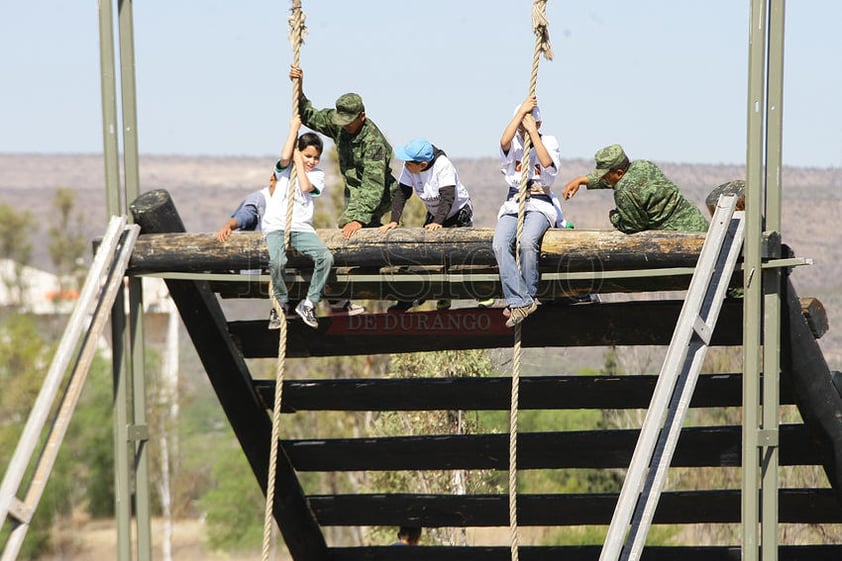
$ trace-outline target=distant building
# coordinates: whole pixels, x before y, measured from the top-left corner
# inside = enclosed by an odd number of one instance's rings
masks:
[[[42,270],[26,265],[21,265],[9,259],[0,259],[0,308],[10,309],[37,314],[66,314],[71,312],[74,304],[79,295],[77,291],[62,291],[57,276]]]
[[[0,259],[0,311],[4,310],[34,314],[43,318],[50,325],[57,327],[60,331],[64,329],[65,318],[71,314],[80,295],[78,290],[66,290],[61,288],[59,277],[51,273],[29,266],[22,266],[9,259]],[[145,333],[147,344],[165,355],[168,361],[176,361],[168,367],[177,369],[178,351],[177,345],[178,329],[178,314],[164,281],[158,278],[143,277],[142,281],[145,317],[146,318]],[[99,343],[100,349],[110,356],[110,330],[106,328]]]

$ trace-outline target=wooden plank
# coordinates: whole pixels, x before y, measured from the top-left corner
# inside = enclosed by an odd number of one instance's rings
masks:
[[[432,559],[439,561],[511,561],[511,548],[507,546],[419,546],[411,547],[367,546],[363,547],[333,547],[329,549],[331,561],[428,561]],[[740,546],[647,546],[642,552],[641,561],[741,561],[742,555]],[[518,557],[522,561],[598,561],[601,545],[538,546],[522,545],[518,549]],[[777,561],[839,561],[842,557],[842,545],[828,544],[824,545],[783,545],[778,547]]]
[[[371,494],[367,495],[315,495],[307,498],[321,526],[394,526],[397,520],[412,520],[418,525],[426,528],[441,527],[504,527],[508,525],[508,495]],[[605,525],[609,523],[618,494],[596,494],[518,495],[518,523],[522,526],[560,526]],[[740,490],[717,490],[713,491],[676,491],[663,493],[653,520],[654,524],[688,524],[711,523],[736,524],[740,522]],[[779,491],[780,509],[779,523],[824,524],[842,523],[842,509],[830,489],[815,490],[783,489]]]
[[[501,309],[466,308],[446,311],[370,314],[353,316],[339,315],[320,318],[319,328],[315,331],[299,322],[293,321],[288,325],[287,357],[367,355],[442,350],[497,348],[510,347],[513,341],[513,331],[506,327]],[[635,301],[612,303],[562,305],[543,305],[522,325],[522,347],[572,347],[626,345],[668,345],[682,305],[682,301]],[[270,358],[277,355],[278,332],[266,330],[266,320],[229,322],[228,329],[246,358]],[[710,344],[736,346],[742,344],[742,300],[729,299],[724,304]]]
[[[786,278],[783,284],[781,340],[782,367],[792,373],[791,377],[796,402],[806,426],[811,429],[811,440],[817,448],[823,452],[825,471],[838,499],[842,504],[842,398],[834,385],[831,373],[822,351],[812,334],[810,327],[802,312],[802,305],[790,280]]]
[[[511,381],[509,377],[462,377],[456,378],[393,378],[284,380],[283,411],[289,413],[300,411],[365,411],[482,410],[508,410],[510,406]],[[527,376],[520,378],[519,409],[647,409],[657,379],[657,375],[611,376]],[[701,376],[691,401],[691,407],[740,407],[742,402],[742,374],[707,374]],[[255,380],[254,385],[267,410],[274,405],[275,380]],[[793,404],[793,399],[788,385],[781,385],[781,404]]]
[[[496,270],[480,278],[449,272],[445,275],[441,273],[419,275],[403,274],[391,276],[376,272],[355,272],[339,278],[330,278],[325,287],[325,298],[351,298],[359,300],[394,300],[405,299],[407,295],[412,295],[412,299],[420,298],[431,300],[442,298],[459,299],[470,299],[502,298],[502,290]],[[542,301],[564,297],[589,294],[632,293],[687,290],[691,276],[689,272],[645,277],[634,272],[596,278],[569,278],[550,280],[546,274],[540,283],[536,296]],[[268,298],[268,282],[244,281],[239,282],[215,281],[210,286],[224,298]],[[287,284],[291,298],[305,298],[309,284],[309,275],[292,275]],[[736,273],[732,281],[734,285],[741,285],[741,273]]]
[[[682,232],[650,231],[633,234],[624,234],[615,230],[582,230],[550,229],[542,240],[542,270],[558,272],[690,267],[694,267],[705,237],[705,232]],[[349,240],[344,240],[339,229],[321,229],[316,232],[333,254],[336,267],[433,266],[480,265],[497,266],[492,249],[493,228],[449,228],[431,232],[421,228],[400,228],[383,235],[376,229],[361,229]],[[130,264],[130,272],[221,272],[233,270],[261,269],[268,267],[268,255],[262,234],[258,232],[237,232],[225,243],[217,242],[214,233],[161,233],[149,232],[140,237]],[[301,255],[292,255],[288,266],[296,268],[311,268],[313,263]]]
[[[299,471],[371,471],[483,469],[508,470],[508,436],[504,434],[478,434],[474,435],[432,435],[374,438],[316,439],[286,440],[283,445],[295,469]],[[634,450],[639,430],[606,430],[522,433],[518,439],[518,469],[626,468]],[[736,426],[686,428],[681,435],[671,467],[739,467],[741,463],[741,428]],[[780,465],[821,465],[821,454],[812,444],[803,425],[784,425],[780,431]]]
[[[210,290],[206,282],[167,280],[167,285],[210,381],[239,441],[258,483],[265,494],[268,477],[269,451],[272,434],[270,420],[252,385],[252,377],[245,362],[233,343],[226,327],[224,315],[215,296]],[[293,559],[323,560],[327,559],[327,547],[320,529],[306,503],[303,491],[295,473],[284,453],[279,453],[277,463],[274,514]],[[130,205],[135,221],[146,232],[184,231],[183,224],[168,194],[161,190],[144,193]]]

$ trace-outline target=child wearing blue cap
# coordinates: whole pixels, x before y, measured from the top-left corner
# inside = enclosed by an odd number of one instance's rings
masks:
[[[558,223],[561,218],[553,202],[551,188],[560,167],[559,143],[554,136],[540,134],[541,119],[536,97],[530,96],[516,108],[500,139],[502,170],[508,186],[508,197],[499,210],[493,241],[493,248],[497,262],[503,291],[508,307],[504,312],[507,327],[514,327],[537,309],[536,295],[540,279],[539,260],[541,241],[546,230]],[[515,257],[519,206],[519,191],[524,171],[528,174],[524,221],[519,247],[520,257],[520,268]],[[529,155],[524,155],[524,141],[527,134],[532,145]]]
[[[442,228],[472,226],[473,214],[469,193],[460,180],[457,170],[444,151],[433,145],[427,139],[419,138],[395,149],[395,154],[398,159],[404,161],[404,167],[399,179],[399,186],[393,199],[390,222],[380,227],[380,232],[384,233],[397,227],[401,219],[405,205],[414,192],[424,204],[427,210],[424,226],[425,230],[434,231]],[[390,307],[389,311],[405,311],[422,301],[402,301]],[[439,300],[437,309],[447,309],[450,305],[450,300]]]

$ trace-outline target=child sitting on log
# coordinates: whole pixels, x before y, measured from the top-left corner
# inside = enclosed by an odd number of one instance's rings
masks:
[[[217,239],[224,242],[229,238],[233,229],[261,229],[265,237],[269,253],[269,263],[273,295],[280,305],[283,315],[288,314],[288,295],[283,273],[287,260],[284,238],[291,171],[295,165],[297,180],[294,189],[293,211],[291,225],[291,245],[297,251],[314,259],[314,269],[306,298],[298,303],[294,310],[309,327],[318,328],[318,321],[315,315],[315,306],[320,300],[333,263],[333,256],[313,229],[314,198],[322,194],[325,183],[325,173],[317,167],[323,150],[323,142],[316,133],[306,133],[298,137],[301,121],[297,115],[291,120],[289,133],[274,171],[269,180],[269,186],[258,192],[250,195],[243,201],[229,221],[217,233]],[[270,314],[269,329],[279,329],[283,318],[279,317],[273,308]]]
[[[551,187],[559,170],[559,143],[555,137],[540,134],[541,118],[536,97],[530,96],[516,108],[500,139],[502,170],[508,187],[507,198],[499,210],[493,241],[493,249],[498,266],[503,292],[509,307],[504,312],[507,327],[514,327],[537,309],[536,295],[540,279],[539,264],[540,248],[544,232],[564,218],[559,216],[551,196]],[[524,221],[519,243],[517,231],[521,182],[523,173],[527,173],[527,187]],[[529,154],[524,154],[524,144],[527,134],[532,146]],[[520,264],[515,257],[516,248],[519,248]]]

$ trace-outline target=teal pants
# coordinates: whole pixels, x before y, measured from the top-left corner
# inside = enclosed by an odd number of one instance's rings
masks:
[[[308,290],[307,297],[314,305],[320,301],[326,283],[333,263],[333,256],[318,236],[311,232],[300,232],[292,231],[291,236],[291,246],[297,251],[313,259],[314,267],[310,284]],[[275,299],[282,304],[287,303],[288,295],[284,277],[284,271],[287,261],[286,252],[284,248],[284,231],[274,231],[266,234],[266,241],[269,253],[269,264]]]

